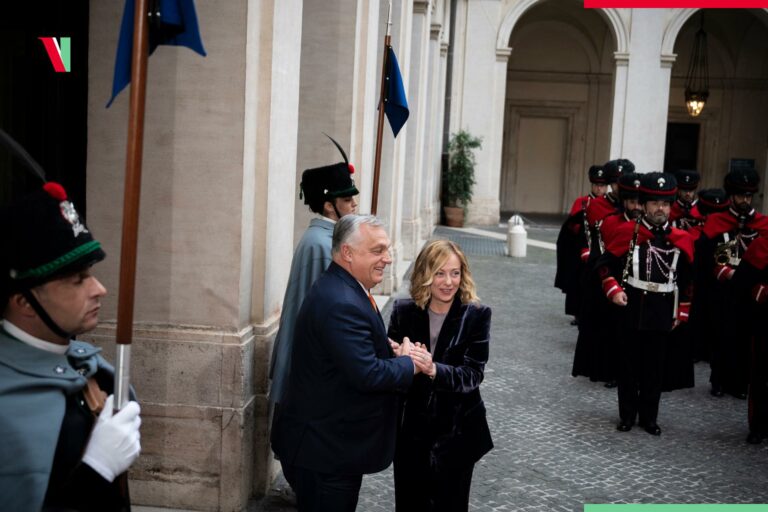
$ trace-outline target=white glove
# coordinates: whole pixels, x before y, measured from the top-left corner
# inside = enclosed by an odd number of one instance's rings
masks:
[[[107,399],[93,429],[82,460],[110,483],[120,474],[126,471],[136,459],[140,452],[140,435],[139,428],[141,424],[139,403],[132,401],[128,402],[124,408],[113,415],[113,404],[114,398],[111,394]]]

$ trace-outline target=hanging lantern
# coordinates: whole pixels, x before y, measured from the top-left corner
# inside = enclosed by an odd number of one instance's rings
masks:
[[[709,92],[708,66],[707,43],[707,35],[703,28],[703,12],[702,10],[701,25],[695,35],[693,47],[685,83],[685,101],[688,112],[690,116],[695,117],[699,115],[702,111],[708,98]]]

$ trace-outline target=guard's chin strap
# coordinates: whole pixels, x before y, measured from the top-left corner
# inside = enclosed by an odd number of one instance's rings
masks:
[[[22,294],[38,315],[50,330],[57,335],[65,339],[70,339],[72,334],[66,332],[56,324],[37,300],[30,290],[22,290]]]
[[[336,198],[332,197],[328,197],[326,201],[330,202],[333,208],[337,218],[336,221],[341,220],[342,216],[336,206]]]

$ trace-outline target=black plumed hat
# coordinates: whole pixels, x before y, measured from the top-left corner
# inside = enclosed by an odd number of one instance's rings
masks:
[[[737,168],[730,171],[725,177],[724,184],[724,188],[728,195],[741,194],[755,194],[758,190],[759,176],[756,170],[752,168]]]
[[[616,183],[619,177],[624,173],[631,173],[635,171],[635,167],[633,163],[626,159],[618,159],[614,160],[610,160],[603,165],[603,169],[606,174],[607,183]]]
[[[0,228],[7,238],[1,262],[2,288],[5,293],[12,293],[33,287],[87,267],[104,258],[106,254],[82,221],[62,186],[54,182],[48,182],[40,189],[8,205],[0,215]]]
[[[678,188],[682,190],[693,190],[697,188],[699,184],[700,180],[700,173],[696,170],[678,170],[674,172],[677,183]]]
[[[640,202],[644,203],[648,201],[674,201],[677,193],[677,183],[674,175],[670,173],[654,172],[650,172],[641,175],[640,192]]]
[[[346,154],[339,144],[332,137],[326,135],[338,149],[344,160],[343,162],[305,170],[302,175],[302,180],[300,185],[305,204],[309,205],[311,209],[319,213],[322,209],[322,204],[326,201],[336,198],[353,196],[359,194],[352,176],[355,171],[354,166],[348,162]]]
[[[708,215],[717,212],[724,211],[730,206],[730,201],[725,190],[720,188],[701,189],[698,193],[698,200],[697,204],[699,212],[704,215]]]
[[[618,180],[618,195],[621,200],[632,199],[639,199],[641,180],[641,174],[630,172],[621,175]]]
[[[588,172],[589,181],[594,184],[607,184],[606,176],[602,166],[598,165],[591,165]]]

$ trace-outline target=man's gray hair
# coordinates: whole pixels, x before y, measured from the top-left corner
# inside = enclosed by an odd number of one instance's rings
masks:
[[[342,244],[352,244],[351,240],[356,239],[359,234],[360,227],[365,224],[373,228],[384,228],[385,226],[381,220],[372,215],[359,215],[351,214],[343,217],[336,222],[332,237],[332,254],[339,254]]]

